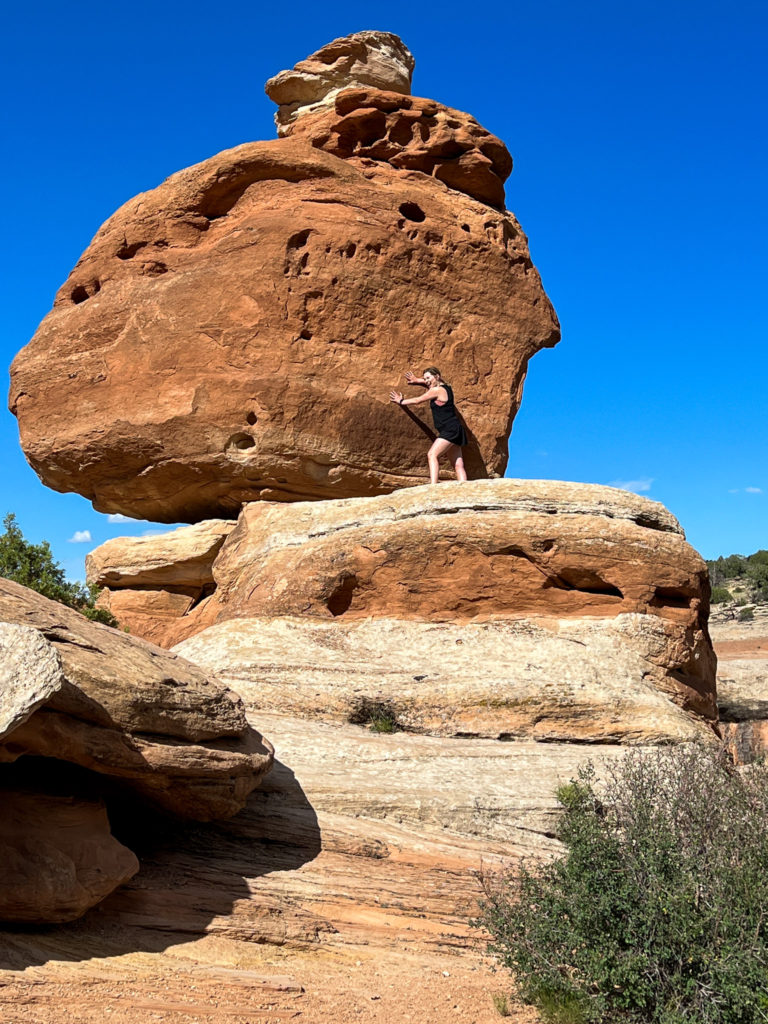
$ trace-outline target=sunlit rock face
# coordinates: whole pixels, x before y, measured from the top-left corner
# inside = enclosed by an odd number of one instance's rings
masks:
[[[436,364],[451,383],[470,436],[465,458],[472,478],[504,474],[508,440],[531,355],[559,340],[559,328],[516,218],[503,208],[503,182],[512,166],[505,146],[468,115],[408,95],[408,58],[386,65],[395,42],[377,49],[372,82],[360,73],[356,36],[333,45],[332,87],[312,92],[308,110],[289,120],[289,138],[241,145],[173,175],[158,187],[129,201],[104,224],[73,270],[32,341],[14,360],[10,397],[27,459],[48,486],[85,495],[99,510],[166,522],[235,517],[244,501],[283,501],[375,495],[425,482],[430,413],[410,413],[388,403],[390,388],[404,385],[404,371]],[[294,70],[272,92],[304,79]]]

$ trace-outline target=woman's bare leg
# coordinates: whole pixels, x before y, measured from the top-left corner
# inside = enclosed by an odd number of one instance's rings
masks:
[[[466,472],[464,465],[461,447],[453,444],[448,452],[448,456],[454,469],[457,481],[466,482],[468,478]]]
[[[430,475],[430,484],[437,484],[439,477],[439,457],[444,454],[456,446],[450,442],[442,438],[437,438],[433,443],[428,452],[428,460]]]

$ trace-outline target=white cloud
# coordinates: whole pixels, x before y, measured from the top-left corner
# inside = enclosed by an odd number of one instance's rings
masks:
[[[745,488],[745,493],[756,494],[763,494],[762,488],[751,486]]]
[[[110,523],[134,523],[137,521],[119,513],[115,514],[109,514],[106,520]]]
[[[632,480],[616,480],[611,482],[609,486],[630,491],[637,493],[642,493],[650,491],[654,478],[646,477]]]
[[[739,493],[739,489],[737,488],[732,488],[728,490],[728,493],[733,494]]]
[[[90,530],[77,530],[68,540],[69,543],[87,543],[92,541]]]
[[[169,531],[167,529],[150,529],[142,531],[141,536],[148,537],[161,535]]]

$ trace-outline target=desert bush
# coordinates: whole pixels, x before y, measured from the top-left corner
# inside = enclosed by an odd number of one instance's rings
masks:
[[[738,617],[739,621],[750,621],[754,619],[755,611],[754,606],[747,606],[740,609]]]
[[[483,876],[482,921],[492,936],[491,949],[514,974],[518,996],[537,1007],[545,1021],[572,1024],[627,1022],[647,1024],[755,1024],[768,1020],[768,918],[764,893],[768,858],[768,770],[761,766],[737,771],[721,753],[700,747],[670,747],[652,753],[632,752],[608,770],[601,785],[590,765],[557,794],[564,810],[558,832],[566,852],[548,863],[522,866],[517,872]]]
[[[392,733],[401,730],[402,726],[398,720],[396,708],[390,701],[365,697],[361,697],[356,700],[347,720],[352,724],[368,725],[372,732]]]
[[[731,592],[726,588],[721,586],[715,586],[712,588],[711,599],[711,603],[714,604],[726,603],[732,601],[733,599]]]
[[[63,569],[53,558],[49,544],[45,541],[36,545],[26,541],[14,515],[9,513],[3,520],[5,531],[0,537],[0,575],[40,593],[44,596],[76,609],[88,618],[115,627],[118,622],[108,610],[94,607],[100,590],[92,586],[67,580]]]

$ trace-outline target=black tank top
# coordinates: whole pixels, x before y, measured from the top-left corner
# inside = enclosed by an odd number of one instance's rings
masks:
[[[453,428],[460,431],[462,429],[457,413],[454,402],[453,391],[451,386],[443,383],[441,386],[446,390],[448,397],[447,402],[441,405],[437,403],[437,399],[431,399],[430,404],[432,411],[434,426],[438,434],[442,434],[447,429],[453,432]]]

